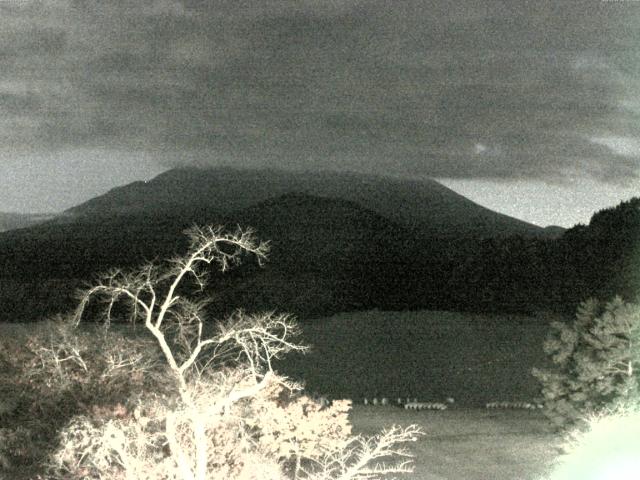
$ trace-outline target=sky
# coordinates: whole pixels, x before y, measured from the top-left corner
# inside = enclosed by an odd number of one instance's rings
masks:
[[[640,1],[628,0],[513,0],[453,1],[445,0],[254,0],[0,0],[0,211],[57,212],[120,185],[152,177],[169,168],[186,164],[228,165],[306,170],[345,170],[408,178],[434,178],[482,205],[540,225],[587,223],[592,213],[640,194]]]

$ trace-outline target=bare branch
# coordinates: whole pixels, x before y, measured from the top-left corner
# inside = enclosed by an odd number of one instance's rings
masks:
[[[411,425],[405,428],[394,426],[389,429],[382,431],[379,435],[369,438],[357,436],[349,440],[347,444],[335,450],[316,460],[315,466],[312,470],[304,469],[302,478],[309,480],[370,480],[386,478],[392,474],[404,474],[413,472],[412,463],[409,459],[390,464],[378,463],[381,459],[396,456],[411,458],[411,454],[405,448],[398,448],[399,444],[416,441],[419,436],[423,435],[423,431],[416,425]]]
[[[232,234],[223,233],[222,227],[207,227],[203,228],[195,226],[185,232],[191,240],[189,251],[184,257],[174,260],[175,264],[174,270],[167,275],[173,279],[156,318],[156,327],[160,328],[168,310],[175,301],[175,290],[181,283],[186,275],[191,275],[203,290],[205,283],[205,271],[201,268],[201,264],[209,265],[213,262],[217,263],[223,272],[232,266],[239,264],[241,260],[242,252],[254,254],[260,265],[264,262],[269,249],[267,243],[263,242],[259,243],[255,240],[251,229],[243,230],[239,228]],[[231,248],[230,252],[223,247]]]
[[[69,440],[79,451],[80,461],[99,452],[110,452],[95,463],[100,478],[117,478],[101,474],[113,465],[127,474],[125,478],[174,478],[184,480],[204,480],[208,478],[246,478],[240,474],[231,475],[230,468],[250,468],[244,462],[261,437],[251,429],[260,428],[260,423],[244,417],[248,412],[270,411],[282,414],[282,402],[289,402],[295,392],[303,387],[275,374],[273,361],[292,351],[304,351],[308,348],[294,342],[301,330],[291,317],[273,312],[249,315],[240,310],[235,312],[208,337],[204,333],[207,302],[192,300],[184,287],[187,278],[195,282],[201,293],[206,284],[208,268],[215,264],[222,272],[239,264],[245,255],[253,255],[261,265],[269,249],[267,243],[255,241],[252,230],[237,229],[234,233],[224,233],[220,227],[193,227],[186,232],[191,242],[187,253],[163,265],[147,264],[131,272],[112,270],[83,292],[73,320],[76,327],[93,298],[104,303],[103,319],[107,328],[121,306],[128,307],[129,320],[135,323],[140,318],[158,344],[175,382],[178,393],[154,413],[161,419],[154,431],[147,428],[153,424],[134,411],[135,422],[125,418],[104,428],[95,428],[88,423],[82,427],[95,442],[95,449],[87,451],[82,441]],[[422,433],[416,425],[405,428],[394,427],[369,440],[359,436],[347,441],[351,431],[347,416],[351,403],[347,400],[337,401],[329,413],[310,403],[290,401],[290,417],[296,421],[287,430],[297,463],[295,473],[296,480],[357,480],[380,479],[387,474],[412,472],[408,451],[398,446],[415,439]],[[314,437],[304,449],[296,426],[308,409],[330,427],[325,434],[333,445],[325,441],[320,448]],[[142,354],[124,356],[114,351],[106,354],[106,365],[101,379],[111,380],[125,370],[134,371],[147,368]],[[62,362],[82,362],[81,353],[67,341],[65,351],[45,351],[59,370]],[[241,449],[231,461],[219,452],[227,444]],[[287,446],[283,452],[273,453],[273,464],[280,469],[281,459],[293,454]],[[158,448],[159,443],[164,456],[159,459],[148,454],[149,449]],[[393,464],[378,463],[392,456],[400,456],[401,460]],[[300,462],[303,458],[313,463],[306,471]],[[313,430],[300,435],[320,435]],[[119,439],[115,446],[109,446],[115,436]],[[281,397],[284,387],[290,391]],[[144,468],[155,471],[153,477]]]

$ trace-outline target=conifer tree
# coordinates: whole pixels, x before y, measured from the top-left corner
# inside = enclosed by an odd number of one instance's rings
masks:
[[[575,320],[570,324],[555,322],[551,324],[551,331],[544,345],[544,350],[556,367],[552,370],[533,369],[533,374],[541,382],[546,414],[557,427],[567,427],[577,423],[588,414],[601,412],[615,404],[634,402],[638,399],[638,386],[640,367],[640,310],[637,305],[625,303],[619,296],[606,304],[593,299],[580,303]]]

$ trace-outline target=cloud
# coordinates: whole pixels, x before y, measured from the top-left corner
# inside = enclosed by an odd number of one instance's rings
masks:
[[[0,22],[0,106],[0,137],[6,149],[106,148],[139,150],[156,154],[161,162],[180,162],[183,156],[191,160],[311,169],[338,168],[404,175],[454,178],[561,179],[578,171],[613,183],[638,174],[638,148],[598,141],[609,138],[640,139],[637,99],[640,92],[637,30],[640,8],[631,2],[482,2],[412,1],[393,3],[340,0],[331,2],[268,0],[258,2],[222,0],[214,2],[157,0],[107,2],[85,0],[38,2],[26,0],[2,7]]]
[[[488,147],[487,146],[480,143],[476,143],[474,146],[474,152],[479,155],[487,151],[488,149]]]
[[[596,144],[603,145],[607,147],[616,154],[622,156],[636,158],[640,161],[640,138],[635,138],[617,137],[600,137],[592,138],[591,141]]]

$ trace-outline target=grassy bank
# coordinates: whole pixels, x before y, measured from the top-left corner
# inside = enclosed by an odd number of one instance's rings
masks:
[[[390,407],[366,407],[358,405],[353,408],[351,417],[355,432],[371,435],[393,424],[402,425],[419,424],[427,434],[416,441],[407,445],[414,457],[415,473],[407,478],[418,480],[536,480],[548,474],[557,452],[556,447],[561,439],[550,432],[549,425],[540,412],[511,410],[493,411],[482,409],[452,409],[440,412],[426,411],[416,412]]]

